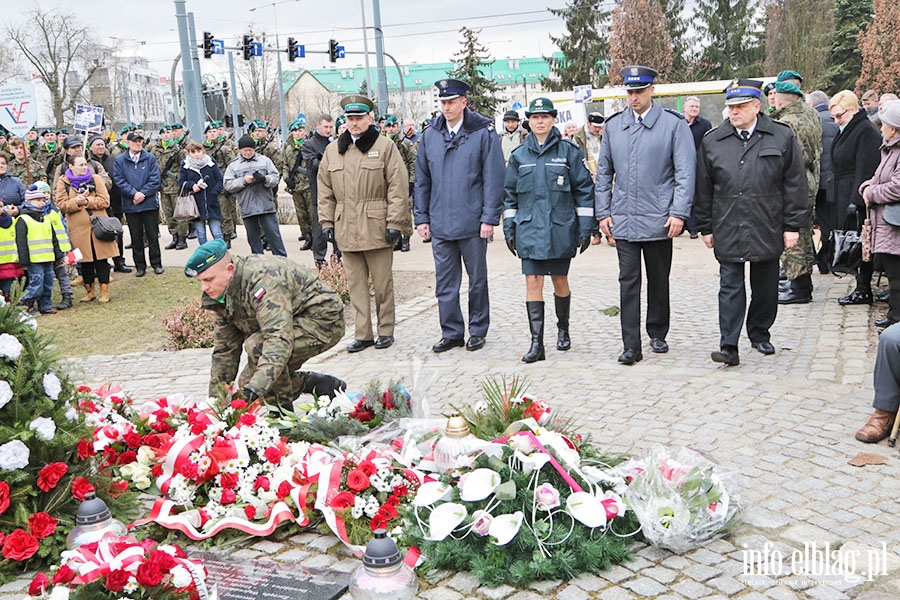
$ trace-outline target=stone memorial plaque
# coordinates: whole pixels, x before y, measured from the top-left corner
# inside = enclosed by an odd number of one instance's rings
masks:
[[[348,590],[350,574],[324,569],[314,569],[268,560],[232,559],[228,557],[206,553],[194,553],[190,557],[202,560],[208,572],[207,585],[211,589],[215,584],[219,600],[337,600]]]

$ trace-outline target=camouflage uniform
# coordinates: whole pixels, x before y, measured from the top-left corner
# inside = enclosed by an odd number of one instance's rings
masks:
[[[109,146],[108,151],[113,158],[114,159],[120,155],[128,152],[128,148],[125,144],[125,136],[118,142]]]
[[[32,155],[32,159],[38,162],[43,166],[46,173],[54,173],[57,167],[65,161],[60,143],[54,143],[52,149],[48,149],[47,144],[41,142],[37,147]]]
[[[398,132],[393,138],[393,140],[397,146],[403,161],[407,169],[409,180],[409,209],[407,213],[408,218],[404,221],[401,230],[401,235],[408,238],[413,234],[412,221],[412,209],[415,174],[416,149],[413,145],[402,132]]]
[[[808,185],[808,196],[809,224],[800,230],[798,243],[792,248],[785,250],[780,258],[788,280],[792,281],[802,276],[811,274],[815,258],[812,226],[816,195],[819,187],[820,167],[820,159],[822,152],[822,130],[821,121],[816,110],[808,106],[803,100],[799,99],[778,109],[771,114],[771,118],[789,125],[794,133],[803,155]]]
[[[344,334],[343,305],[338,294],[321,281],[315,272],[302,267],[283,257],[254,255],[234,258],[234,272],[221,303],[204,294],[202,300],[203,307],[214,311],[216,328],[212,358],[209,392],[213,396],[218,382],[231,383],[237,374],[243,348],[247,354],[247,363],[237,382],[240,387],[249,389],[261,396],[274,397],[280,402],[288,404],[299,396],[306,381],[306,373],[297,371],[306,361],[334,346]]]
[[[24,162],[20,162],[14,158],[10,159],[8,163],[8,171],[11,176],[19,178],[26,186],[30,183],[26,171],[31,171],[31,183],[41,180],[47,182],[47,174],[44,168],[39,161],[35,160],[33,157],[29,157],[28,166],[27,170]]]
[[[207,141],[203,143],[206,154],[214,158],[223,174],[230,162],[238,156],[237,148],[233,140],[223,136],[211,142]],[[219,199],[222,216],[222,232],[224,237],[227,241],[235,231],[238,220],[236,201],[234,195],[223,191],[219,195]]]
[[[287,191],[292,194],[297,220],[301,234],[311,234],[312,231],[310,187],[305,161],[299,159],[302,144],[306,140],[300,140],[299,144],[295,140],[289,139],[281,153],[281,159],[279,170],[283,175],[287,186]],[[289,182],[293,178],[293,187]],[[296,164],[297,168],[291,172]]]
[[[184,239],[187,235],[189,223],[185,221],[177,221],[173,218],[174,208],[179,191],[177,182],[181,164],[184,159],[184,152],[176,141],[172,140],[165,148],[161,142],[152,148],[151,153],[158,161],[161,183],[160,188],[161,206],[168,231],[173,237],[177,235]],[[168,171],[163,171],[170,162]]]

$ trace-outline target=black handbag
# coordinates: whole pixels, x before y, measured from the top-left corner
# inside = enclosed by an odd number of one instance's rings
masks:
[[[856,275],[863,258],[862,238],[860,229],[858,213],[854,211],[852,214],[848,214],[845,220],[844,229],[832,231],[829,238],[829,251],[831,258],[831,272],[838,276],[852,274]]]
[[[123,235],[123,228],[121,223],[118,218],[106,216],[95,216],[89,208],[87,211],[90,217],[93,235],[99,240],[108,242],[117,240],[117,236]]]

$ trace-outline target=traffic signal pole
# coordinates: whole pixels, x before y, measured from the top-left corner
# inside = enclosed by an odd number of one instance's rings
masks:
[[[234,132],[234,138],[239,140],[243,133],[242,128],[239,123],[239,109],[237,96],[238,90],[236,82],[233,53],[230,49],[227,54],[228,56],[228,61],[231,89],[231,101],[232,125]]]
[[[194,135],[202,135],[204,114],[199,111],[199,107],[201,95],[201,89],[197,87],[192,61],[192,56],[196,58],[196,42],[192,48],[190,40],[187,11],[186,10],[186,0],[174,0],[181,52],[183,85],[187,126]],[[173,97],[173,106],[177,106],[177,98]]]

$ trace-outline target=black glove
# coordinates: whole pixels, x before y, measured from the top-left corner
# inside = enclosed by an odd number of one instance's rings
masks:
[[[590,246],[591,238],[589,234],[587,237],[578,237],[578,246],[580,250],[579,253],[582,253]]]
[[[264,174],[258,171],[257,171],[253,173],[253,178],[255,183],[263,183],[263,185],[266,181],[266,178]]]
[[[323,228],[322,231],[326,241],[329,242],[334,242],[335,240],[334,227],[330,227],[328,228]]]
[[[392,244],[396,244],[401,238],[401,233],[399,230],[388,228],[385,234],[385,239],[388,243]]]
[[[243,389],[243,394],[246,399],[248,403],[252,403],[257,400],[261,398],[260,394],[256,392],[253,388],[245,386]]]
[[[508,236],[504,239],[506,240],[506,244],[511,253],[515,256],[517,256],[515,241],[515,238],[512,236]]]

